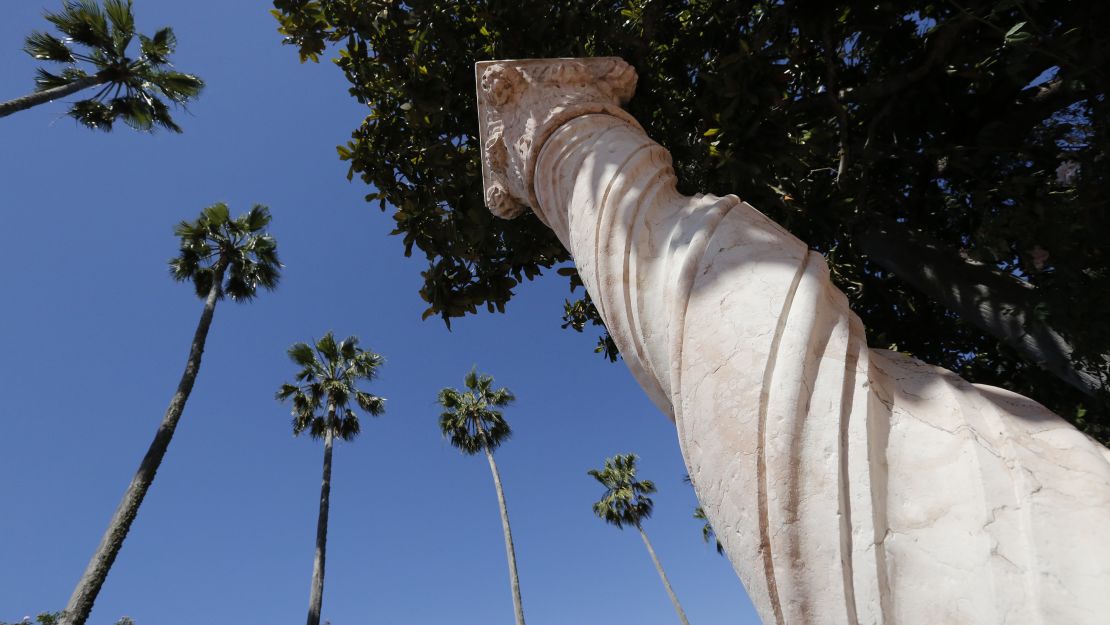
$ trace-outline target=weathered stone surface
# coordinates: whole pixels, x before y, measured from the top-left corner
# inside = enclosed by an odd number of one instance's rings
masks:
[[[668,155],[620,107],[634,89],[635,73],[617,58],[485,62],[477,65],[487,201],[496,214],[509,217],[530,206],[566,245],[628,366],[656,405],[676,423],[680,444],[700,500],[764,622],[770,625],[1094,625],[1110,620],[1110,453],[1036,402],[1001,389],[971,384],[948,372],[900,354],[867,348],[860,321],[830,281],[824,258],[736,196],[679,195]]]

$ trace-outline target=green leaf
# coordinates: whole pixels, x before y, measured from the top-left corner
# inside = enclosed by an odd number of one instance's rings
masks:
[[[1013,26],[1004,34],[1007,39],[1019,31],[1025,26],[1027,22],[1022,21],[1017,23]]]
[[[1021,30],[1026,24],[1026,22],[1019,22],[1012,27],[1005,33],[1004,40],[1007,45],[1016,45],[1025,43],[1034,38],[1034,35],[1030,32]]]

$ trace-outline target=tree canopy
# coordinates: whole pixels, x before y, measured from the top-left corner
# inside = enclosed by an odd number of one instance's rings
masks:
[[[617,55],[635,65],[640,81],[629,111],[672,153],[682,192],[737,193],[827,257],[833,276],[867,326],[871,345],[896,349],[979,382],[1003,386],[1037,399],[1101,440],[1109,440],[1110,259],[1104,239],[1110,223],[1106,160],[1110,47],[1110,4],[1080,0],[967,0],[894,2],[757,0],[475,1],[274,0],[280,30],[305,60],[316,60],[334,44],[335,62],[350,82],[350,93],[370,110],[339,155],[372,190],[365,198],[392,213],[407,256],[417,249],[428,262],[420,292],[429,305],[425,313],[449,320],[485,308],[502,312],[519,284],[570,260],[568,254],[535,216],[499,221],[483,207],[472,63],[485,59]],[[602,323],[587,297],[565,303],[564,326],[579,330]],[[604,333],[597,349],[614,358],[617,350]],[[572,267],[563,267],[572,289],[580,284]]]

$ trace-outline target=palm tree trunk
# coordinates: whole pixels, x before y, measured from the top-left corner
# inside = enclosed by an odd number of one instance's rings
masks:
[[[667,593],[683,625],[689,625],[687,618],[675,594],[660,562],[646,534],[638,523],[636,526],[651,557],[654,564],[665,587]]]
[[[325,431],[325,437],[323,471],[320,499],[316,541],[316,546],[310,595],[310,602],[307,619],[307,625],[319,625],[321,616],[325,565],[328,517],[329,511],[333,437],[331,423],[334,419],[335,409],[334,404],[329,404],[329,422]]]
[[[213,283],[207,296],[192,342],[186,366],[174,395],[152,442],[138,469],[123,496],[98,547],[68,602],[60,625],[83,625],[87,619],[97,596],[117,556],[166,452],[198,374],[207,336],[213,317],[215,306],[220,296],[226,261],[221,260],[215,268]]]
[[[77,79],[66,85],[35,92],[0,104],[0,117],[4,117],[16,112],[30,108],[34,106],[67,96],[95,85],[102,84],[108,80],[97,75]]]
[[[516,625],[524,625],[524,619],[514,547],[507,510],[506,502],[498,469],[492,453],[486,446],[485,451],[493,478],[495,488],[497,495],[504,536],[509,572],[511,589],[515,615]]]

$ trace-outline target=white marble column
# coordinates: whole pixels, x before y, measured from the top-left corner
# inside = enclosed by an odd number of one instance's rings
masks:
[[[636,73],[619,58],[488,61],[476,65],[486,202],[494,213],[510,219],[529,206],[566,246],[629,368],[654,402],[676,424],[680,446],[700,500],[762,619],[767,625],[1090,625],[1110,623],[1110,452],[1035,402],[1001,389],[971,384],[952,373],[897,353],[867,348],[861,323],[831,282],[824,258],[736,196],[679,195],[669,155],[620,107],[633,93]]]

